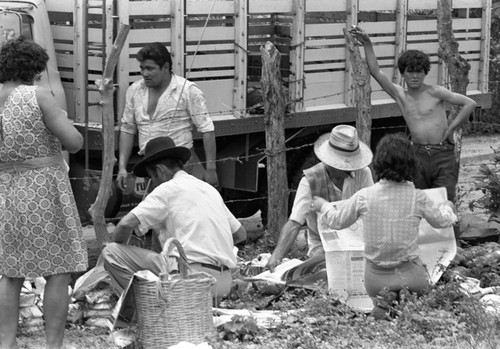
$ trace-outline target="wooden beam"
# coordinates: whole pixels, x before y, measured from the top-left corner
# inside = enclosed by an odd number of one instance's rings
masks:
[[[345,58],[345,68],[344,91],[344,103],[348,106],[354,106],[354,91],[352,90],[353,86],[353,75],[352,71],[353,69],[350,58],[351,54],[347,48],[348,44],[346,41]],[[346,25],[347,29],[351,27],[358,24],[358,16],[357,18],[358,10],[358,0],[347,0],[346,5],[347,16]]]
[[[74,94],[74,107],[76,116],[75,121],[80,122],[88,122],[87,107],[88,102],[87,97],[87,89],[88,81],[87,77],[88,71],[88,59],[86,45],[87,47],[87,29],[88,25],[87,20],[87,0],[75,0],[75,6],[73,15],[74,31],[74,36],[73,40],[74,44],[74,58],[73,62],[74,80],[75,91]]]
[[[353,77],[353,86],[356,110],[356,127],[361,141],[370,146],[371,136],[371,124],[372,124],[370,112],[371,106],[371,86],[370,81],[371,75],[366,60],[361,57],[360,51],[355,38],[349,33],[348,29],[343,28],[344,34],[346,38],[347,46],[347,50],[349,53],[349,59],[352,67]]]
[[[489,71],[489,67],[490,59],[489,61],[490,43],[490,35],[492,15],[492,5],[491,0],[483,0],[482,12],[481,35],[481,42],[479,74],[479,85],[478,87],[481,92],[488,92]],[[498,2],[495,4],[500,4]]]
[[[267,230],[277,239],[281,228],[287,219],[288,211],[288,190],[286,166],[285,131],[284,121],[285,117],[285,93],[281,82],[280,63],[281,55],[273,44],[268,41],[265,46],[260,49],[262,57],[262,71],[261,82],[265,113],[265,131],[267,160],[268,200],[268,225]]]
[[[107,231],[104,214],[111,191],[113,176],[114,163],[116,162],[115,151],[114,117],[113,102],[113,95],[114,91],[113,78],[114,72],[122,49],[130,28],[128,25],[121,25],[118,35],[112,48],[105,67],[102,80],[95,81],[102,97],[101,104],[103,108],[102,113],[102,131],[104,140],[103,149],[103,169],[97,197],[95,201],[89,209],[95,229],[97,243],[100,247],[104,243],[109,241],[109,235]]]
[[[395,48],[394,53],[395,55],[393,76],[392,81],[396,84],[401,84],[402,79],[397,66],[397,58],[406,48],[407,22],[408,0],[401,0],[397,2],[396,17],[396,27]]]
[[[130,68],[129,62],[130,56],[130,35],[127,35],[123,45],[123,48],[120,52],[119,59],[117,65],[117,80],[116,82],[118,87],[117,100],[117,114],[120,118],[124,109],[126,92],[130,84],[129,80]],[[129,1],[121,1],[117,3],[117,11],[119,19],[119,25],[129,26],[130,22],[130,8]],[[136,61],[137,65],[138,67],[138,62]]]
[[[292,37],[290,57],[292,66],[289,83],[290,85],[290,99],[293,106],[292,110],[296,112],[304,110],[304,90],[305,86],[304,77],[304,62],[305,40],[305,23],[306,5],[305,0],[298,0],[293,2],[293,8]]]
[[[467,86],[469,82],[468,74],[470,69],[470,64],[464,58],[460,56],[458,48],[459,45],[454,36],[452,25],[452,11],[451,0],[443,0],[438,2],[437,14],[439,46],[438,55],[445,63],[448,69],[451,88],[451,91],[465,95],[467,94]],[[454,132],[455,150],[455,155],[457,163],[459,163],[461,150],[462,136],[462,129],[461,127]],[[452,105],[449,117],[449,123],[454,119],[460,110],[460,106]]]
[[[247,69],[248,59],[247,55],[248,55],[247,47],[248,41],[248,0],[236,0],[234,7],[235,16],[234,21],[234,34],[235,38],[234,51],[234,64],[235,68],[233,102],[233,115],[240,117],[246,117],[247,86],[247,79],[248,73]]]
[[[172,60],[172,69],[175,74],[189,78],[186,74],[185,59],[185,45],[184,47],[185,39],[185,30],[184,32],[185,24],[185,1],[172,1],[171,3],[172,13],[171,36],[170,40],[171,44],[170,52]]]

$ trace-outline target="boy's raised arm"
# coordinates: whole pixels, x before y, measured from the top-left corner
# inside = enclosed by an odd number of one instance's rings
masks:
[[[373,47],[371,40],[367,33],[361,28],[357,26],[353,26],[349,31],[359,43],[363,45],[365,52],[365,57],[371,74],[384,90],[392,97],[396,99],[397,95],[397,85],[393,84],[391,80],[382,72],[379,66]]]

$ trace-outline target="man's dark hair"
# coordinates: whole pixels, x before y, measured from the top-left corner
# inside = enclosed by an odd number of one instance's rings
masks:
[[[418,164],[414,149],[409,139],[402,133],[386,134],[379,142],[376,148],[373,164],[374,171],[378,179],[385,179],[397,182],[412,181],[415,177]]]
[[[180,169],[181,171],[184,167],[184,163],[182,160],[175,158],[164,158],[148,163],[146,166],[147,169],[151,171],[156,171],[156,165],[161,164],[165,165],[165,166],[171,170]]]
[[[169,63],[169,67],[170,73],[172,70],[172,60],[169,52],[167,48],[162,44],[158,42],[149,43],[144,46],[137,54],[137,61],[141,62],[148,59],[152,60],[162,68],[165,64],[165,63]]]
[[[413,71],[424,71],[426,75],[430,70],[430,60],[428,55],[421,51],[417,50],[407,50],[401,54],[398,60],[398,68],[401,74],[403,74],[407,67]]]
[[[49,57],[45,49],[33,41],[22,36],[7,41],[2,48],[0,52],[0,83],[8,81],[13,81],[20,80],[27,83],[31,83],[35,79],[37,75],[43,72],[46,68]]]

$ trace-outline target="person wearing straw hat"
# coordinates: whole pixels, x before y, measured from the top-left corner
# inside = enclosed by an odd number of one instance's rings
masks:
[[[133,148],[136,134],[138,137],[139,155],[144,155],[145,146],[148,141],[156,137],[163,136],[170,136],[178,146],[184,146],[191,149],[191,160],[185,168],[188,172],[216,187],[218,183],[215,160],[216,154],[216,145],[214,127],[206,106],[206,101],[202,92],[194,83],[177,75],[172,72],[172,60],[168,50],[163,44],[156,42],[147,44],[137,53],[142,79],[135,82],[128,88],[120,129],[118,172],[116,181],[119,188],[123,191],[127,190],[127,182],[128,174],[127,167]],[[193,137],[192,132],[193,124],[202,135],[206,161],[206,171],[202,166],[193,148]]]
[[[266,265],[272,272],[290,250],[298,235],[300,229],[305,222],[308,227],[308,233],[309,257],[314,257],[324,253],[317,227],[317,215],[311,206],[313,196],[321,197],[329,201],[335,201],[347,199],[360,189],[374,184],[371,171],[368,167],[372,160],[373,155],[369,147],[359,140],[356,128],[349,125],[338,125],[333,128],[331,132],[320,136],[314,145],[314,153],[321,162],[311,168],[304,170],[304,175],[298,186],[290,217],[281,230],[277,245]]]
[[[152,139],[145,146],[145,157],[134,166],[133,173],[139,177],[150,177],[154,188],[142,202],[120,220],[113,233],[112,243],[105,246],[102,252],[105,268],[109,273],[115,289],[124,290],[134,273],[140,270],[149,270],[157,275],[163,270],[164,260],[160,253],[126,244],[135,229],[137,235],[145,234],[149,229],[155,228],[160,232],[159,239],[163,246],[170,236],[176,238],[183,246],[188,262],[193,269],[212,274],[217,279],[215,296],[219,298],[228,294],[232,283],[231,269],[237,266],[236,256],[233,250],[234,245],[246,240],[246,230],[228,209],[216,188],[184,171],[183,167],[191,157],[191,150],[183,146],[176,146],[172,138],[164,136]]]

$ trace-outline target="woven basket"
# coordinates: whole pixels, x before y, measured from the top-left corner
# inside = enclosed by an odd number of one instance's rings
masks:
[[[162,254],[166,260],[170,251],[175,245],[180,255],[178,259],[179,274],[173,275],[162,273],[158,281],[135,280],[134,287],[137,315],[138,344],[145,349],[165,349],[182,341],[198,344],[215,334],[215,329],[212,316],[212,289],[216,281],[213,276],[202,272],[192,272],[189,266],[182,246],[177,239],[170,238],[165,244]]]

